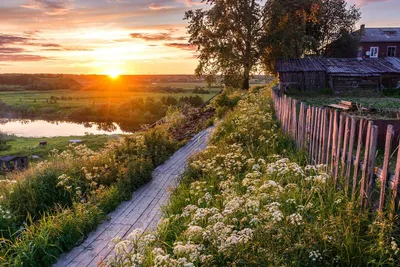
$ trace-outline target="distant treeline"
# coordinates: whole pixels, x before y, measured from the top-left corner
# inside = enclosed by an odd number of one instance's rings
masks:
[[[67,89],[74,90],[80,90],[83,86],[75,80],[69,77],[62,75],[38,74],[4,74],[0,76],[0,91],[27,90],[44,90],[42,91],[51,90]]]

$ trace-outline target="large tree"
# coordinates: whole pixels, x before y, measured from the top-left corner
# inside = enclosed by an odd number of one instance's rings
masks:
[[[360,19],[361,15],[360,11],[354,6],[347,6],[347,2],[343,0],[269,0],[265,8],[266,15],[265,28],[267,35],[264,39],[265,53],[263,53],[263,60],[267,70],[273,71],[275,66],[275,62],[277,58],[295,58],[307,55],[321,55],[325,47],[334,40],[335,40],[344,32],[350,32],[354,29],[356,22]]]
[[[263,24],[264,7],[261,0],[202,0],[202,3],[209,5],[209,8],[186,11],[185,18],[189,21],[188,31],[190,35],[190,44],[197,46],[199,54],[199,64],[196,70],[197,75],[206,77],[210,80],[218,75],[222,75],[227,86],[232,86],[237,87],[239,83],[243,89],[249,89],[249,81],[252,74],[257,68],[260,58],[262,50],[260,44],[265,32]]]

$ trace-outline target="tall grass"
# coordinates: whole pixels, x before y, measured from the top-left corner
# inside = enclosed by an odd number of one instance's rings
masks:
[[[165,208],[164,217],[155,233],[142,233],[141,229],[134,230],[127,240],[116,240],[115,255],[106,265],[113,266],[268,266],[399,266],[399,249],[397,245],[399,241],[397,217],[380,219],[368,211],[361,211],[340,191],[336,190],[330,176],[324,172],[326,166],[317,166],[307,165],[305,151],[298,151],[290,138],[284,135],[274,119],[268,89],[250,91],[216,129],[211,145],[202,153],[193,159],[180,184],[172,195],[169,205]]]
[[[54,150],[50,159],[24,172],[16,172],[0,183],[0,264],[11,266],[48,266],[55,262],[57,258],[61,253],[69,250],[80,241],[104,219],[110,211],[114,210],[121,201],[130,199],[134,190],[150,180],[153,169],[162,163],[179,148],[180,144],[169,136],[166,125],[127,137],[119,141],[111,141],[102,149],[96,152],[84,146],[72,146],[60,153]]]

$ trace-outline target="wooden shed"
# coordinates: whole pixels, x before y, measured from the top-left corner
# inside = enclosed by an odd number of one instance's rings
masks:
[[[302,58],[300,59],[278,60],[276,68],[281,86],[281,90],[285,90],[289,88],[301,91],[314,91],[329,88],[336,92],[342,92],[354,90],[381,90],[383,86],[388,87],[396,87],[400,79],[400,58],[370,58],[366,59],[350,58]]]

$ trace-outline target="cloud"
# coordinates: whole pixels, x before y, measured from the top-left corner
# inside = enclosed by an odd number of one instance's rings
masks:
[[[59,15],[67,13],[72,9],[72,5],[74,0],[27,0],[25,4],[20,7],[31,9],[43,10],[45,14],[50,15]]]
[[[12,47],[0,47],[0,54],[8,54],[21,53],[25,51],[26,50],[22,48]]]
[[[154,2],[153,3],[149,5],[149,9],[154,10],[159,10],[174,9],[174,7],[172,6],[165,6],[158,4]]]
[[[0,52],[0,62],[22,62],[37,61],[48,60],[49,58],[37,55],[21,54],[1,54]]]
[[[183,50],[192,51],[196,51],[197,49],[197,47],[193,45],[191,45],[187,43],[165,43],[167,44],[163,44],[168,47],[177,48]]]
[[[12,35],[8,35],[0,34],[0,46],[8,45],[13,44],[19,44],[27,42],[29,39],[24,37]]]
[[[365,6],[371,3],[379,3],[387,1],[391,1],[389,0],[356,0],[355,3],[359,6]]]
[[[201,0],[196,1],[192,0],[175,0],[180,3],[184,3],[187,7],[190,7],[197,6],[205,4],[201,2]]]
[[[187,39],[187,37],[181,36],[174,36],[170,33],[157,33],[153,34],[143,33],[131,33],[130,36],[134,39],[141,39],[145,41],[182,41]]]

